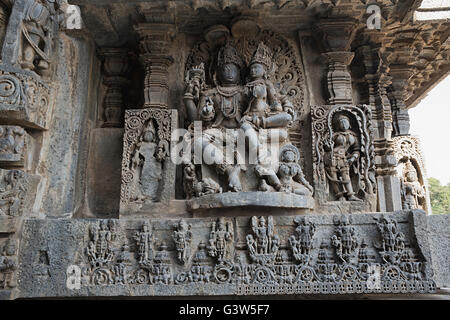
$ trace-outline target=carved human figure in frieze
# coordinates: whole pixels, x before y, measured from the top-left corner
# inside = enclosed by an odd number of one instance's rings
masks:
[[[385,216],[378,218],[375,217],[379,232],[380,232],[382,241],[379,247],[381,256],[384,262],[385,263],[394,264],[398,264],[404,251],[406,246],[405,243],[405,234],[401,232],[396,220]]]
[[[153,234],[152,225],[146,222],[142,225],[141,231],[137,231],[134,236],[134,241],[135,239],[138,249],[138,258],[140,264],[149,264],[153,257],[153,240],[154,242]]]
[[[403,172],[402,187],[404,209],[425,209],[426,192],[424,186],[419,182],[416,169],[409,159],[405,164]]]
[[[351,123],[349,117],[343,114],[337,114],[334,121],[335,129],[331,138],[330,141],[326,141],[324,145],[326,152],[324,162],[327,176],[332,188],[333,193],[338,200],[359,201],[360,199],[355,196],[352,184],[352,168],[358,165],[358,161],[361,155],[360,152],[360,143],[357,135],[351,128]]]
[[[422,263],[416,257],[413,251],[406,242],[406,236],[400,229],[398,222],[393,218],[387,216],[374,217],[378,227],[381,237],[381,244],[375,244],[375,246],[378,250],[386,270],[391,270],[394,274],[399,272],[398,268],[404,272],[404,276],[407,276],[409,280],[422,280]],[[391,275],[387,274],[388,278]]]
[[[51,58],[54,24],[58,22],[57,10],[59,5],[58,0],[27,0],[25,4],[26,9],[23,21],[22,31],[23,35],[22,57],[21,65],[23,69],[36,71],[39,75],[45,75],[48,71]]]
[[[297,224],[296,231],[297,236],[293,235],[289,238],[289,243],[292,249],[295,259],[303,263],[307,263],[310,258],[310,253],[312,248],[313,242],[312,242],[314,234],[316,230],[316,226],[314,223],[310,222],[305,218],[297,218],[293,220]]]
[[[246,236],[247,246],[249,248],[250,256],[255,262],[262,264],[273,263],[279,248],[280,242],[279,236],[274,233],[274,228],[273,217],[269,216],[266,221],[266,217],[252,217],[251,222],[252,228],[254,235],[250,234]]]
[[[174,225],[175,229],[172,235],[173,240],[174,240],[177,252],[177,257],[179,262],[185,264],[189,259],[191,248],[190,249],[192,238],[192,234],[191,230],[192,226],[191,224],[187,224],[185,220],[182,218],[179,222]]]
[[[213,222],[210,234],[209,241],[208,251],[210,256],[217,257],[218,261],[222,262],[230,258],[231,250],[231,246],[233,242],[233,230],[232,226],[230,222],[225,222],[224,218],[219,218],[218,222]]]
[[[335,234],[331,238],[332,245],[335,247],[337,257],[344,263],[350,263],[350,259],[353,257],[358,246],[358,240],[357,242],[356,232],[355,228],[351,225],[351,221],[347,216],[343,216],[338,223]]]
[[[21,213],[21,207],[26,192],[25,181],[24,182],[25,174],[23,171],[17,170],[9,170],[3,177],[2,181],[0,181],[0,215],[19,216]]]
[[[203,151],[207,147],[212,148],[211,152],[203,152],[204,159],[204,163],[212,164],[220,174],[224,174],[228,179],[228,190],[236,192],[242,190],[239,174],[241,170],[240,166],[227,163],[224,155],[221,149],[216,147],[211,143],[217,138],[217,129],[226,135],[226,129],[239,129],[243,106],[246,105],[246,99],[241,81],[241,70],[244,66],[242,59],[233,46],[229,42],[219,50],[217,58],[217,71],[215,75],[216,87],[211,89],[206,90],[201,93],[198,104],[195,103],[194,94],[195,83],[187,85],[187,91],[184,96],[185,104],[188,116],[190,121],[201,120],[203,124],[203,133],[201,137],[193,140],[198,149]],[[232,135],[223,140],[234,142],[236,137]]]
[[[100,267],[105,265],[109,263],[113,260],[114,256],[114,252],[112,248],[112,243],[115,239],[115,223],[111,220],[103,220],[97,225],[89,227],[90,240],[87,247],[85,251],[88,258],[88,260],[92,267]]]
[[[144,129],[140,139],[136,144],[135,150],[131,162],[131,169],[138,172],[139,183],[134,187],[139,189],[135,191],[135,197],[137,201],[143,201],[148,199],[152,201],[157,201],[158,197],[158,191],[161,179],[162,179],[162,163],[157,159],[158,145],[156,142],[156,136],[157,138],[155,127],[152,120],[150,119]]]

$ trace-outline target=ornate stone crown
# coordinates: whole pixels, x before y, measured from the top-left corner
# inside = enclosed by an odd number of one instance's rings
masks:
[[[269,47],[268,47],[262,42],[260,42],[257,49],[250,62],[250,66],[251,65],[255,63],[259,63],[265,66],[267,71],[271,69],[272,65],[272,53]]]
[[[236,65],[237,66],[241,69],[244,67],[244,63],[242,58],[230,41],[226,41],[228,42],[219,50],[217,62],[218,67],[220,67],[226,64],[230,64],[231,63]]]

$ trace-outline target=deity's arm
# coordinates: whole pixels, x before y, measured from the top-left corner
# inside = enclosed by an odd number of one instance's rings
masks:
[[[278,94],[273,84],[270,80],[266,80],[267,96],[268,101],[270,106],[272,110],[281,110],[282,108]]]
[[[417,196],[420,198],[424,198],[425,196],[425,191],[424,187],[420,185],[421,184],[417,182],[416,184]]]
[[[297,165],[298,167],[297,174],[293,177],[294,181],[295,181],[302,184],[308,189],[309,189],[312,193],[314,189],[309,183],[306,179],[304,175],[300,166],[301,165]]]
[[[291,115],[289,113],[285,112],[281,112],[277,114],[272,116],[263,118],[263,128],[269,129],[270,128],[282,128],[287,126],[293,119]]]
[[[197,109],[196,107],[193,99],[187,99],[185,95],[184,100],[187,116],[188,121],[191,123],[195,121],[197,116]]]
[[[358,138],[356,134],[352,132],[350,132],[350,137],[353,137],[353,141],[352,141],[350,146],[348,150],[349,155],[349,160],[353,158],[352,163],[356,161],[360,158],[360,144]]]

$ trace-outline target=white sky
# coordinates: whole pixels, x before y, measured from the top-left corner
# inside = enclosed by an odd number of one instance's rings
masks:
[[[442,185],[447,185],[450,181],[450,85],[450,76],[446,76],[448,77],[442,81],[434,88],[429,93],[417,106],[409,111],[411,124],[410,133],[420,138],[426,166],[428,177],[433,177],[439,179]]]

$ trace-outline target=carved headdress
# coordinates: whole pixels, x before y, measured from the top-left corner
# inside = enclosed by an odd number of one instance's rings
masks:
[[[289,151],[293,152],[295,156],[295,158],[294,162],[298,162],[300,159],[300,153],[298,149],[298,148],[291,144],[286,144],[288,145],[283,146],[280,151],[280,161],[284,162],[285,160],[285,153]]]
[[[268,47],[262,42],[260,42],[257,49],[250,62],[250,66],[251,65],[255,63],[259,63],[265,66],[266,70],[270,70],[272,67],[272,53],[269,47]]]
[[[226,64],[230,64],[230,63],[234,64],[240,68],[241,70],[244,66],[244,63],[242,58],[236,49],[229,40],[224,46],[220,48],[218,55],[217,62],[217,66],[220,67]]]

